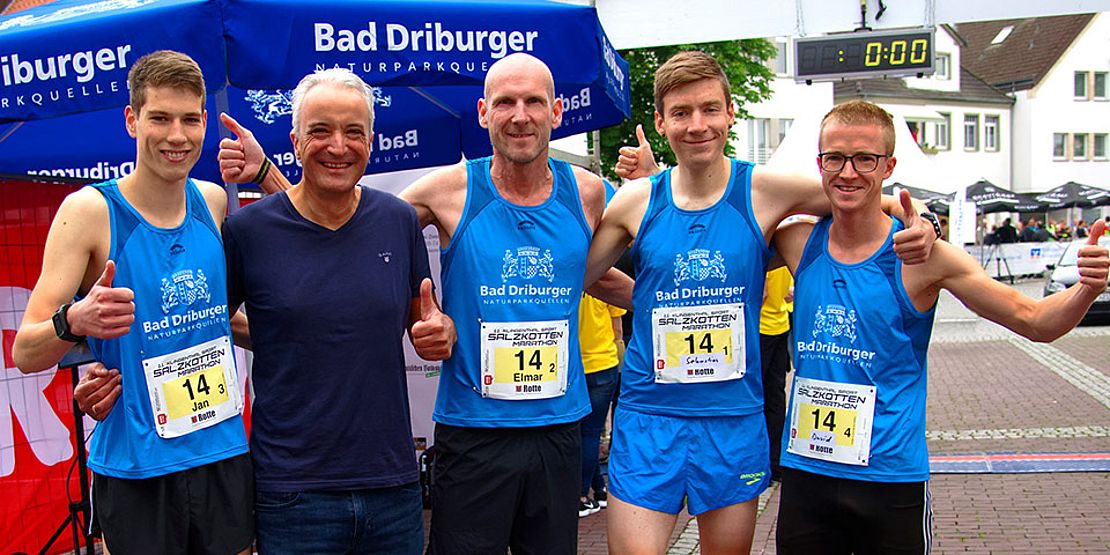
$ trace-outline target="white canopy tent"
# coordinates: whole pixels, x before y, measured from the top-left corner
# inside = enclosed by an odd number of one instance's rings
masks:
[[[570,3],[594,5],[610,40],[619,49],[776,36],[803,36],[855,30],[860,22],[860,3],[856,0],[780,0],[770,3],[763,0],[688,0],[677,3],[672,0],[562,0]],[[877,29],[930,26],[937,24],[1110,11],[1110,0],[1009,0],[1005,2],[954,0],[884,0],[886,9],[880,19],[873,18],[879,10],[879,0],[867,0],[868,26]]]

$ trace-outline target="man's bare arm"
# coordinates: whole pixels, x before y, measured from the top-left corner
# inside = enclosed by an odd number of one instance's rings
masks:
[[[606,195],[604,183],[600,177],[585,169],[574,166],[573,170],[578,187],[580,200],[587,223],[592,230],[596,230],[601,220],[602,215],[605,209],[605,199]]]
[[[615,268],[610,268],[605,274],[584,289],[586,293],[609,304],[628,310],[632,310],[632,297],[634,282],[628,275]]]
[[[88,288],[85,297],[71,306],[66,315],[70,330],[74,335],[113,338],[126,334],[134,320],[133,292],[129,289],[112,287],[115,270],[114,262],[100,262],[106,255],[109,229],[107,204],[98,191],[87,188],[68,196],[62,204],[51,226],[44,251],[42,273],[28,301],[24,317],[13,346],[13,356],[18,367],[25,372],[38,372],[54,366],[74,344],[57,338],[52,321],[53,313],[63,304],[71,301],[77,293]]]
[[[464,162],[433,171],[421,177],[400,192],[398,196],[414,207],[421,226],[435,225],[438,231],[441,246],[448,246],[465,208],[467,189],[467,168]]]
[[[782,264],[776,264],[774,259],[767,270],[783,265],[788,268],[792,275],[796,273],[807,242],[814,226],[814,221],[804,220],[806,221],[796,221],[780,225],[773,236],[773,242],[775,249],[775,259],[780,260]]]
[[[989,277],[974,259],[960,248],[941,241],[933,258],[927,264],[922,278],[917,278],[916,269],[909,271],[907,283],[912,297],[929,296],[935,299],[935,292],[922,285],[921,280],[935,279],[935,286],[949,290],[969,308],[981,316],[998,323],[1031,340],[1045,342],[1051,341],[1065,334],[1077,325],[1099,294],[1106,290],[1110,260],[1105,247],[1089,244],[1080,251],[1080,265],[1081,280],[1067,290],[1036,301]],[[1093,241],[1097,241],[1105,223],[1101,222],[1092,227]],[[1096,225],[1099,233],[1094,235]]]
[[[753,208],[760,226],[766,231],[771,229],[786,217],[797,214],[824,216],[831,214],[831,205],[819,180],[806,175],[784,173],[757,166],[753,174],[752,183]],[[918,264],[927,260],[937,237],[931,223],[918,216],[919,212],[926,211],[925,205],[916,199],[912,199],[906,191],[902,191],[901,196],[882,195],[881,205],[885,213],[902,220],[905,229],[895,234],[894,239],[895,251],[905,264]]]

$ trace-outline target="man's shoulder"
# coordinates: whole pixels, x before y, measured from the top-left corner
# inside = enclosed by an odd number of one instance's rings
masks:
[[[581,166],[571,165],[572,172],[579,187],[598,188],[603,190],[604,186],[602,178],[596,174]]]
[[[100,183],[83,187],[67,195],[58,210],[72,217],[83,218],[94,218],[102,214],[106,215],[108,206],[107,200],[97,187]]]
[[[465,187],[468,179],[468,162],[464,161],[452,165],[434,170],[422,176],[413,182],[412,186],[418,186],[433,187],[437,189],[448,187]]]

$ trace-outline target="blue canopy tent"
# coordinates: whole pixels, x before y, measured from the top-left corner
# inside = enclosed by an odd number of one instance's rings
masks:
[[[379,89],[376,94],[376,139],[368,173],[439,165],[490,154],[488,135],[477,123],[476,106],[488,66],[511,52],[528,52],[544,60],[551,68],[566,109],[562,126],[552,133],[557,138],[616,124],[629,114],[628,67],[605,37],[593,8],[538,0],[121,0],[63,0],[0,18],[0,175],[52,174],[96,179],[116,176],[134,156],[134,145],[122,127],[122,107],[128,103],[126,77],[130,63],[145,53],[166,48],[188,53],[199,62],[211,92],[209,132],[194,176],[216,181],[217,111],[227,111],[250,128],[293,181],[300,177],[287,135],[291,128],[288,91],[307,73],[327,67],[347,67]]]
[[[89,179],[100,180],[120,177],[131,171],[135,154],[134,141],[127,134],[123,124],[123,108],[116,108],[1,126],[0,137],[0,176],[38,175],[61,179]],[[447,131],[460,124],[440,109],[431,109],[426,99],[406,87],[375,88],[375,139],[367,173],[378,173],[454,163],[462,150],[459,134]],[[220,138],[217,106],[221,101],[228,104],[224,109],[253,131],[273,159],[292,181],[299,179],[300,171],[293,154],[288,132],[292,129],[290,91],[245,90],[228,85],[225,100],[211,94],[207,100],[209,112],[208,126],[201,157],[192,173],[192,177],[218,182],[220,178],[216,157]]]

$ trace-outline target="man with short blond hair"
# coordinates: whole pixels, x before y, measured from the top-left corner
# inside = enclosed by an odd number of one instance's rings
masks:
[[[928,453],[925,438],[927,351],[940,290],[947,289],[974,312],[1035,341],[1051,341],[1073,328],[1106,286],[1110,258],[1094,237],[1079,253],[1080,281],[1066,291],[1035,301],[989,277],[972,257],[958,247],[939,240],[923,264],[905,266],[892,251],[893,237],[903,226],[880,209],[882,183],[896,166],[892,119],[881,107],[862,101],[850,101],[831,110],[821,124],[817,161],[833,215],[815,224],[804,223],[783,227],[774,235],[775,246],[795,276],[795,375],[782,452],[783,477],[777,531],[777,552],[783,554],[928,553],[931,535]]]

